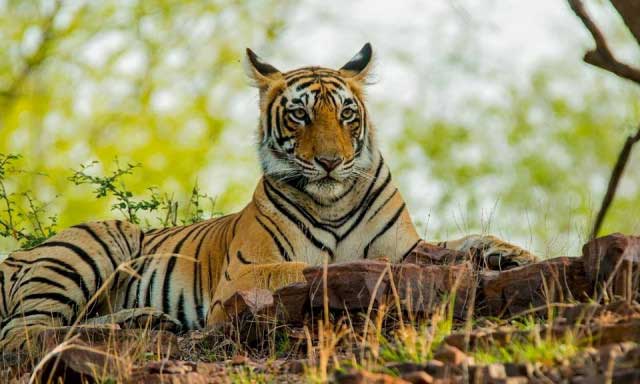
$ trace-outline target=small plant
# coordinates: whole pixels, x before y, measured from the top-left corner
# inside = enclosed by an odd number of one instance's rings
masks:
[[[27,173],[39,176],[47,176],[40,173],[29,172],[16,167],[16,163],[22,158],[18,154],[0,154],[0,204],[2,208],[0,212],[0,237],[11,238],[18,242],[20,248],[28,248],[36,246],[56,233],[57,223],[57,215],[47,213],[48,203],[38,201],[30,191],[18,192],[10,192],[8,185],[10,177]]]
[[[86,165],[81,165],[80,170],[76,170],[68,179],[76,185],[93,185],[96,198],[103,198],[112,195],[116,198],[116,202],[112,205],[111,209],[119,212],[129,221],[136,224],[141,224],[140,213],[145,211],[149,212],[157,210],[162,203],[157,192],[152,188],[148,188],[151,192],[149,199],[135,199],[133,193],[127,189],[123,179],[123,176],[132,174],[134,169],[142,166],[138,163],[134,164],[128,162],[123,168],[117,159],[115,159],[116,170],[112,172],[110,176],[92,176],[87,171],[100,162],[94,161]]]
[[[519,340],[514,340],[505,345],[491,345],[483,348],[479,348],[474,354],[476,362],[489,364],[494,363],[518,363],[535,362],[540,363],[546,366],[551,366],[569,360],[579,353],[581,349],[577,339],[570,333],[566,333],[563,337],[557,338],[548,337],[544,338],[537,337],[537,334],[531,337]]]
[[[95,161],[85,165],[81,165],[79,170],[74,170],[72,175],[68,179],[76,185],[91,185],[96,198],[114,197],[115,201],[111,206],[111,210],[118,212],[127,220],[136,224],[142,224],[146,227],[152,226],[147,219],[143,219],[143,214],[160,213],[156,218],[158,224],[163,227],[192,224],[207,219],[221,215],[221,213],[215,210],[215,199],[206,194],[201,192],[197,183],[195,183],[184,210],[179,211],[179,203],[173,195],[163,194],[154,186],[148,187],[148,197],[136,197],[133,192],[128,189],[125,183],[124,178],[133,174],[135,169],[142,167],[140,163],[126,163],[124,166],[115,158],[115,169],[109,176],[98,176],[90,174],[91,168],[100,163]],[[210,206],[208,213],[204,208],[207,201]]]

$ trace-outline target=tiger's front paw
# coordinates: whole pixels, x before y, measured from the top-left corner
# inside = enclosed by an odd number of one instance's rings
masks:
[[[496,270],[501,270],[508,269],[527,264],[533,263],[537,261],[537,257],[528,251],[518,246],[505,241],[495,236],[489,235],[472,235],[464,238],[464,244],[461,250],[471,253],[478,264],[487,269]]]

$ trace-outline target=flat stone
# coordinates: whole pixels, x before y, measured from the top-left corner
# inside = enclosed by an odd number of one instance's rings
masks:
[[[440,247],[429,243],[425,241],[420,241],[416,246],[405,258],[402,262],[405,263],[411,263],[421,265],[448,265],[462,263],[470,259],[469,255],[463,252]]]
[[[275,302],[275,307],[279,317],[287,324],[302,324],[309,309],[309,300],[310,288],[308,283],[304,282],[298,282],[283,287],[275,291],[273,295]]]
[[[445,343],[441,345],[434,355],[434,359],[438,360],[446,364],[454,365],[455,366],[463,364],[467,359],[467,355],[459,349],[453,346],[449,345]]]
[[[585,300],[591,297],[592,287],[585,273],[585,262],[582,258],[559,257],[535,263],[526,265],[503,271],[484,271],[480,272],[485,303],[477,310],[482,314],[496,316],[509,316],[518,314],[536,307],[541,307],[554,302],[565,302]]]
[[[605,285],[613,294],[629,298],[633,298],[633,292],[637,292],[640,285],[638,275],[638,268],[640,264],[640,236],[627,236],[619,233],[615,233],[610,235],[594,239],[583,246],[582,250],[586,273],[591,283],[599,288]]]
[[[228,315],[236,317],[245,313],[255,315],[261,314],[274,307],[274,297],[270,290],[254,288],[252,289],[238,291],[223,303],[224,309]]]

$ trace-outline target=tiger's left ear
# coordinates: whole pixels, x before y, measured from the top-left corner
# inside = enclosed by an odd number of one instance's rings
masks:
[[[371,43],[366,43],[356,55],[339,70],[342,75],[360,82],[365,82],[372,66],[372,59],[373,53]]]
[[[265,62],[248,47],[246,51],[245,69],[249,77],[254,81],[254,85],[258,87],[263,92],[272,82],[282,78],[282,73],[273,66]]]

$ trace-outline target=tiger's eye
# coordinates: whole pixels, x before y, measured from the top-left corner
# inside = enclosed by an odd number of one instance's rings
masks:
[[[346,109],[342,110],[341,114],[341,118],[345,120],[351,118],[354,114],[355,113],[354,110],[349,108],[350,109]]]
[[[296,119],[299,120],[304,120],[307,115],[306,111],[303,109],[302,108],[298,108],[291,111],[292,116]]]

